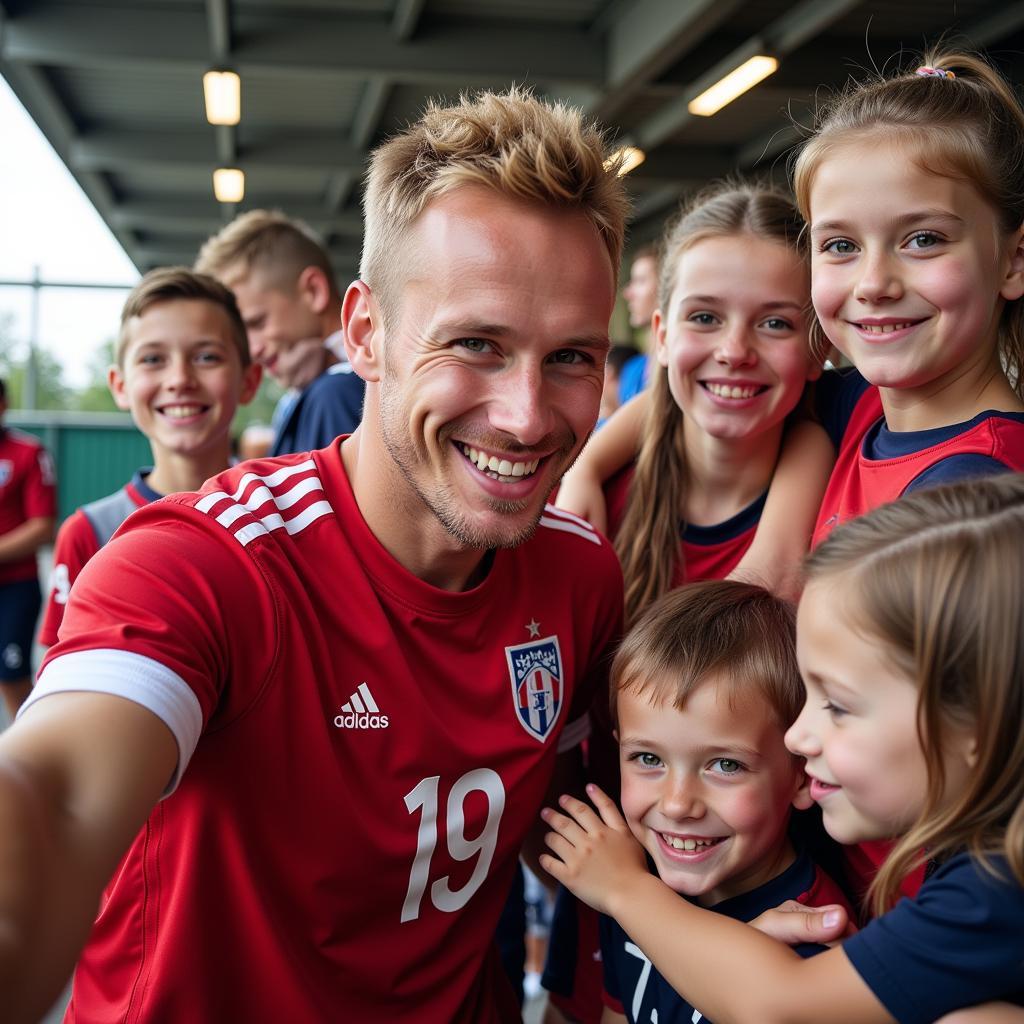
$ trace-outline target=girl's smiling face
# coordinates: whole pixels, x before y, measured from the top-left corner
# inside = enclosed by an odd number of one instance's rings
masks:
[[[873,385],[895,389],[925,389],[930,396],[974,365],[985,370],[997,357],[998,324],[1005,303],[1024,293],[1018,249],[1020,231],[1009,235],[1000,227],[996,211],[969,182],[923,170],[909,147],[886,136],[858,137],[831,147],[814,174],[809,194],[813,305],[827,337]]]
[[[652,321],[658,361],[667,368],[670,391],[688,420],[712,436],[727,439],[748,439],[780,426],[799,401],[806,381],[818,376],[819,368],[809,353],[805,315],[809,299],[806,263],[788,245],[745,234],[705,237],[686,248],[679,257],[667,310],[657,309]]]
[[[812,580],[802,594],[797,617],[797,655],[807,694],[804,708],[785,736],[789,750],[806,758],[811,797],[821,804],[825,828],[834,839],[845,844],[902,835],[917,821],[925,805],[928,787],[928,768],[917,730],[918,690],[914,680],[896,664],[884,641],[860,626],[867,621],[851,591],[850,578],[843,576]],[[952,729],[942,742],[947,794],[962,792],[970,766],[971,736],[965,731],[956,735]]]

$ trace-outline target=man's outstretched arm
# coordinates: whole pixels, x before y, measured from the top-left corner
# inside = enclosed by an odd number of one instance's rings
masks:
[[[13,1024],[38,1020],[61,991],[88,936],[102,891],[115,867],[171,779],[178,760],[177,744],[169,728],[148,709],[121,697],[88,692],[64,692],[45,697],[33,705],[0,737],[0,1019]]]

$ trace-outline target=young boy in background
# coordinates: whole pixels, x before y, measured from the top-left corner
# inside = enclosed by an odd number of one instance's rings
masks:
[[[37,556],[38,549],[52,539],[57,504],[55,472],[49,453],[35,437],[3,426],[2,421],[7,409],[6,381],[0,380],[0,692],[7,715],[12,719],[32,689],[31,651],[33,635],[41,604]]]
[[[812,806],[802,760],[787,752],[783,735],[803,706],[804,690],[796,664],[794,610],[763,589],[735,581],[712,581],[679,588],[652,605],[624,640],[612,666],[613,717],[620,746],[621,806],[630,830],[647,851],[650,867],[681,897],[747,922],[789,899],[812,906],[848,902],[840,889],[792,836],[791,811]],[[611,918],[600,918],[606,1006],[601,1024],[626,1021],[692,1024],[705,1019],[666,983],[641,950]],[[825,947],[809,944],[795,947],[802,956],[814,955]],[[680,942],[700,942],[699,936],[680,936]]]
[[[245,329],[232,292],[212,278],[181,267],[151,270],[129,294],[122,312],[121,326],[107,380],[118,407],[129,411],[137,427],[150,441],[154,467],[139,470],[120,491],[81,507],[62,524],[55,546],[52,583],[38,639],[45,647],[55,644],[71,585],[83,567],[135,509],[170,493],[198,490],[205,480],[229,467],[231,450],[230,429],[237,407],[253,399],[262,369],[251,361]]]

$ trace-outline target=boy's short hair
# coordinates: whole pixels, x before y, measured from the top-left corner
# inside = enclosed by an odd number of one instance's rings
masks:
[[[773,710],[782,729],[788,728],[796,719],[804,703],[805,694],[796,659],[794,607],[761,587],[736,581],[720,580],[689,584],[665,594],[645,611],[620,645],[611,668],[611,718],[617,727],[616,699],[619,691],[627,689],[682,710],[690,694],[711,675],[726,686],[730,701],[738,702],[753,692],[759,693]]]
[[[337,284],[327,251],[314,231],[306,223],[289,217],[281,211],[256,209],[240,215],[202,245],[195,264],[195,270],[223,279],[239,270],[245,277],[258,270],[268,285],[286,293],[293,292],[301,272],[311,266],[320,269],[326,277],[333,297],[338,297]]]
[[[198,300],[208,302],[222,309],[229,323],[231,335],[243,368],[250,365],[251,359],[246,330],[233,293],[216,279],[185,267],[160,267],[147,273],[132,290],[127,297],[122,311],[120,328],[115,347],[115,363],[123,370],[126,350],[130,339],[130,321],[158,303],[175,300]]]
[[[448,106],[432,100],[418,121],[376,149],[371,157],[364,195],[364,238],[360,275],[377,295],[387,320],[389,302],[396,291],[395,268],[403,234],[429,202],[467,184],[485,185],[508,197],[584,213],[597,229],[609,253],[614,276],[618,275],[628,203],[616,160],[609,160],[603,132],[594,124],[585,122],[580,110],[563,105],[541,102],[524,89],[515,87],[503,93],[485,91]]]

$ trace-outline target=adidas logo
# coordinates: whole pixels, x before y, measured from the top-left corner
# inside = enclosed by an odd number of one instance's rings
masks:
[[[389,719],[387,715],[382,715],[366,683],[364,681],[350,697],[348,702],[341,706],[341,713],[335,717],[334,724],[339,728],[372,729],[388,728],[389,724]]]

